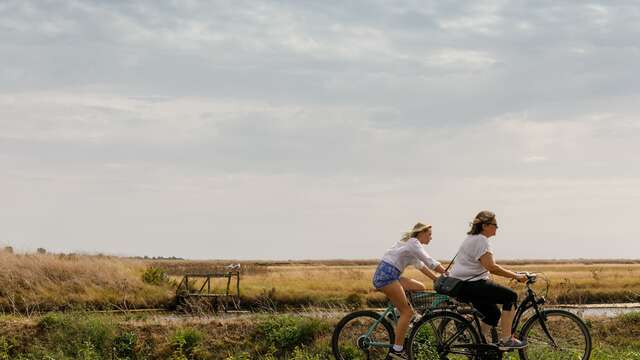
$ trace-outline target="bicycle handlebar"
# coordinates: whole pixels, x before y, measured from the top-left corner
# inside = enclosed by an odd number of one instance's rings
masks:
[[[535,283],[537,280],[537,274],[528,272],[517,272],[526,276],[527,278],[526,284],[529,285]]]

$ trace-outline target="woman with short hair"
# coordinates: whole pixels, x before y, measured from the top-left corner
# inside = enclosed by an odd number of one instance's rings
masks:
[[[432,225],[418,222],[410,231],[406,232],[400,240],[384,254],[373,276],[373,283],[374,287],[384,293],[399,311],[400,315],[395,332],[395,343],[389,354],[389,359],[409,359],[403,348],[404,339],[410,321],[414,314],[414,311],[409,304],[404,291],[425,291],[425,285],[419,281],[401,276],[407,266],[412,265],[433,280],[437,278],[433,271],[444,274],[445,270],[441,264],[430,256],[425,250],[423,246],[428,244],[432,237]]]
[[[456,289],[456,297],[465,302],[469,302],[485,316],[481,323],[481,329],[487,341],[492,342],[491,328],[497,326],[500,319],[501,335],[498,344],[501,350],[506,350],[525,347],[526,343],[514,337],[511,330],[517,304],[517,295],[513,290],[489,280],[492,274],[523,282],[527,280],[527,276],[509,270],[495,263],[494,256],[489,239],[496,234],[498,226],[495,214],[486,210],[478,213],[471,224],[471,229],[462,244],[456,256],[450,276],[462,280]],[[502,304],[502,313],[498,308],[497,304]]]

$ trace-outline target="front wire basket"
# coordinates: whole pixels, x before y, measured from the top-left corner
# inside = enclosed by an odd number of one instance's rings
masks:
[[[408,298],[411,304],[416,311],[420,313],[424,313],[432,310],[440,308],[444,308],[451,304],[452,300],[450,297],[431,291],[422,291],[420,292],[412,292],[408,293]]]

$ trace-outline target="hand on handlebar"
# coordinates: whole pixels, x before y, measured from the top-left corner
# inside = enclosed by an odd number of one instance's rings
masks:
[[[533,273],[525,272],[518,272],[515,279],[519,282],[524,282],[533,283],[535,282],[537,278],[537,274]]]
[[[516,274],[515,280],[522,283],[523,282],[525,282],[529,279],[528,278],[527,274],[523,273],[516,273],[515,276]]]

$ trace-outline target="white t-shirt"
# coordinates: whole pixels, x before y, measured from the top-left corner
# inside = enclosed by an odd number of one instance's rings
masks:
[[[399,241],[384,254],[381,260],[386,262],[394,266],[402,272],[409,265],[414,265],[417,269],[421,269],[426,266],[431,269],[435,269],[440,263],[431,257],[425,250],[421,243],[415,238],[411,238],[406,241]]]
[[[450,276],[458,279],[476,281],[476,280],[489,279],[490,275],[480,262],[480,257],[487,253],[493,253],[490,246],[488,238],[481,234],[469,235],[463,242],[454,261],[453,268],[450,272]],[[484,274],[479,275],[484,272]]]

